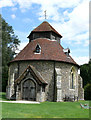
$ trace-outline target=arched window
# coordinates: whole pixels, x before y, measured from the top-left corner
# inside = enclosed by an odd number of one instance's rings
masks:
[[[38,43],[34,51],[36,53],[40,53],[41,52],[41,48],[39,44]]]
[[[15,68],[14,73],[14,79],[15,81],[18,77],[18,70],[19,69]]]
[[[70,80],[70,89],[75,89],[75,70],[73,66],[71,69],[71,73],[70,77],[71,75]]]

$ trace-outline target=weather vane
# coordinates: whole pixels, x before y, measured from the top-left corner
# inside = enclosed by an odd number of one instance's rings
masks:
[[[45,15],[45,20],[47,16],[46,14],[46,10],[44,11]]]

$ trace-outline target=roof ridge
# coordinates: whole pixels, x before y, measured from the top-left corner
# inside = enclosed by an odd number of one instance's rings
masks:
[[[55,30],[52,26],[51,24],[46,21],[42,22],[41,24],[31,31],[32,32],[39,32],[37,31],[42,32],[47,31],[51,31],[55,33],[61,37],[63,36]]]
[[[48,23],[51,28],[52,29],[58,33],[59,34],[55,29],[56,28],[53,28],[51,24]]]

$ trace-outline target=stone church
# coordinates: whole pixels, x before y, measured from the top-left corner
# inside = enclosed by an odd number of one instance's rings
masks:
[[[8,84],[6,89],[7,93],[7,99],[23,100],[36,101],[40,102],[47,101],[54,101],[58,102],[63,101],[68,97],[69,99],[73,98],[80,100],[84,100],[84,92],[82,84],[82,79],[78,73],[79,69],[79,66],[73,59],[70,55],[70,49],[68,48],[64,49],[60,44],[60,40],[63,36],[57,32],[47,21],[45,21],[42,23],[32,31],[31,32],[28,37],[29,38],[29,42],[24,48],[9,64],[9,71]]]

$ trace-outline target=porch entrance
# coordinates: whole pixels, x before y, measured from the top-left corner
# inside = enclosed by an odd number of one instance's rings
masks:
[[[22,86],[22,98],[23,100],[36,101],[36,86],[34,82],[30,79],[29,79],[25,81],[24,82]]]

